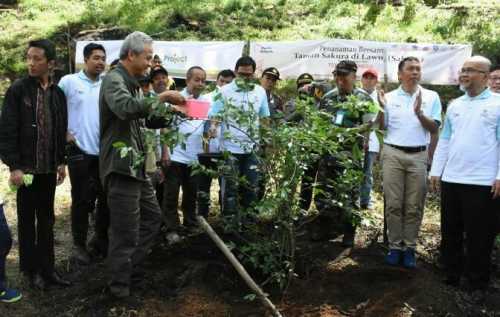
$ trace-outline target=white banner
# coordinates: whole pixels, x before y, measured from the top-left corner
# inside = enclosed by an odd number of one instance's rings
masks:
[[[420,59],[422,63],[422,82],[430,84],[456,84],[458,79],[458,72],[466,58],[471,57],[472,47],[468,45],[424,44],[404,43],[389,43],[366,41],[342,40],[319,40],[276,42],[250,42],[250,55],[256,60],[258,73],[262,72],[266,67],[276,67],[280,72],[283,78],[295,78],[305,72],[309,73],[316,79],[331,79],[335,65],[342,60],[354,60],[358,66],[358,77],[365,70],[370,67],[377,69],[380,76],[379,80],[383,80],[386,73],[390,82],[397,82],[397,67],[400,60],[408,56],[414,56]]]
[[[241,41],[227,42],[180,42],[154,41],[153,48],[154,54],[158,55],[163,62],[162,66],[166,68],[170,77],[185,78],[186,71],[192,66],[199,66],[205,69],[207,73],[207,79],[211,80],[215,80],[218,72],[224,69],[233,69],[238,58],[242,56],[242,53],[245,42]],[[76,45],[76,53],[75,60],[76,68],[81,69],[84,63],[83,48],[91,42],[100,44],[104,46],[106,50],[106,63],[109,65],[113,60],[118,58],[122,40],[115,41],[78,41]]]

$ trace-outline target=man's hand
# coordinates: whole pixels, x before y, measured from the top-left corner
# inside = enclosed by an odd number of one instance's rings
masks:
[[[185,105],[186,99],[179,93],[180,92],[167,90],[158,95],[159,100],[162,102],[167,102],[173,105],[175,105],[180,106]]]
[[[172,109],[173,109],[177,112],[182,113],[182,114],[187,115],[187,109],[183,106],[171,105]]]
[[[384,109],[387,103],[387,99],[386,99],[384,90],[380,89],[378,90],[377,91],[377,96],[378,102],[381,108]]]
[[[496,199],[500,197],[500,180],[496,179],[498,180],[495,180],[494,184],[493,184],[491,192],[493,193],[493,199]]]
[[[67,132],[66,137],[66,142],[69,143],[76,143],[76,138],[69,132]]]
[[[169,147],[165,144],[162,145],[161,158],[161,165],[163,168],[167,168],[170,164],[171,162],[170,158]]]
[[[20,170],[13,170],[10,174],[9,182],[13,185],[17,187],[18,187],[22,186],[24,182],[23,180],[24,172]]]
[[[218,126],[217,122],[213,121],[211,121],[210,124],[210,126],[207,132],[209,138],[216,138],[217,136],[217,132]]]
[[[165,174],[164,174],[162,169],[160,168],[159,167],[157,171],[158,175],[158,180],[159,184],[162,184],[165,180]]]
[[[441,178],[437,176],[431,176],[430,179],[430,187],[432,191],[437,192],[438,192],[440,188]]]
[[[365,153],[366,151],[366,154],[369,150],[369,137],[367,138],[365,138],[363,142],[363,149]]]
[[[416,97],[416,99],[414,105],[414,111],[417,116],[422,114],[422,108],[421,110],[422,102],[422,94],[420,89]]]
[[[57,181],[56,185],[58,186],[62,184],[63,183],[66,176],[66,166],[64,165],[59,165],[57,169]]]

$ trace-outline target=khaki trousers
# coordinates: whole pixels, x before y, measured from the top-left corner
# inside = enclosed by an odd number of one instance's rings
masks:
[[[412,153],[408,153],[390,146],[385,145],[382,152],[383,176],[383,184],[386,208],[386,216],[389,245],[390,249],[396,249],[415,248],[422,219],[426,192],[427,188],[427,151]]]

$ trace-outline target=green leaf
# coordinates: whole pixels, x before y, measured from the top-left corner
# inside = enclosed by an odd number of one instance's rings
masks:
[[[354,143],[352,150],[353,156],[355,160],[360,161],[362,159],[362,155],[363,155],[358,145],[358,143]]]
[[[125,147],[121,147],[123,148],[120,148],[120,158],[122,158],[122,159],[126,157],[127,156],[129,152],[129,148]]]
[[[32,174],[24,174],[23,178],[23,182],[25,186],[29,186],[32,185],[32,184],[34,177]]]
[[[111,145],[115,148],[122,148],[127,146],[126,143],[125,143],[121,141],[116,141],[118,142],[115,142]]]

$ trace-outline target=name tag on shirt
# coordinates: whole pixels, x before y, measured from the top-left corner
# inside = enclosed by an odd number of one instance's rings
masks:
[[[339,110],[336,115],[335,119],[334,124],[338,125],[342,125],[344,118],[345,112],[343,110]]]

